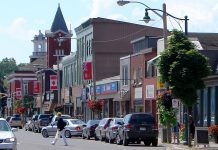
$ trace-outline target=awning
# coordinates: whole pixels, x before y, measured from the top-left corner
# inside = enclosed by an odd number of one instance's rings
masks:
[[[157,56],[153,58],[148,61],[147,60],[147,64],[155,64],[156,63],[158,59],[161,55],[157,55]]]
[[[156,64],[157,62],[157,61],[161,55],[157,55],[157,56],[153,58],[148,61],[147,62],[147,75],[151,75],[150,74],[152,67],[151,66]]]

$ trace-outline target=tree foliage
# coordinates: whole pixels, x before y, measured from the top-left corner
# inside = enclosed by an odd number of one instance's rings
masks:
[[[6,76],[8,74],[9,74],[14,71],[18,69],[17,64],[16,66],[16,62],[14,58],[4,58],[4,60],[3,58],[1,62],[0,60],[0,78],[3,79],[5,75]]]
[[[178,98],[182,100],[183,104],[187,105],[188,106],[192,106],[195,102],[197,97],[196,90],[204,87],[204,84],[202,78],[207,76],[210,74],[211,70],[206,57],[196,51],[194,46],[191,42],[182,32],[175,30],[173,30],[171,38],[169,40],[167,49],[161,54],[160,59],[158,63],[159,72],[160,72],[162,80],[170,85],[173,95]]]

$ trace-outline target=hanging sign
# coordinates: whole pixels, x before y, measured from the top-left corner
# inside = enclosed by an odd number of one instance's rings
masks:
[[[82,70],[83,68],[83,79],[86,80],[91,80],[92,78],[92,63],[90,62],[84,62],[82,68],[83,66]]]
[[[50,75],[50,90],[57,90],[58,89],[57,84],[57,75]]]

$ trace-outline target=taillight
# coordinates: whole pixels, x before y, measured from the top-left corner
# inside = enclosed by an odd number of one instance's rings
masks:
[[[78,131],[82,129],[78,126],[79,127],[77,127],[74,129]]]
[[[119,128],[116,126],[114,127],[112,127],[112,131],[115,131]]]
[[[131,124],[127,124],[126,126],[125,124],[125,128],[130,129],[131,128]]]
[[[156,122],[154,125],[154,129],[158,129],[158,124]]]

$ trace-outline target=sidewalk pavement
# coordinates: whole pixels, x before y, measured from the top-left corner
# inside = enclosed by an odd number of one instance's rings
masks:
[[[192,147],[188,147],[188,145],[184,145],[182,141],[181,144],[176,144],[162,143],[160,138],[158,139],[159,145],[162,145],[166,147],[166,150],[218,150],[218,144],[215,143],[211,141],[209,143],[209,147],[204,147],[204,145],[199,145],[199,147],[195,146],[197,147],[194,147],[194,140],[192,143],[193,146]]]

